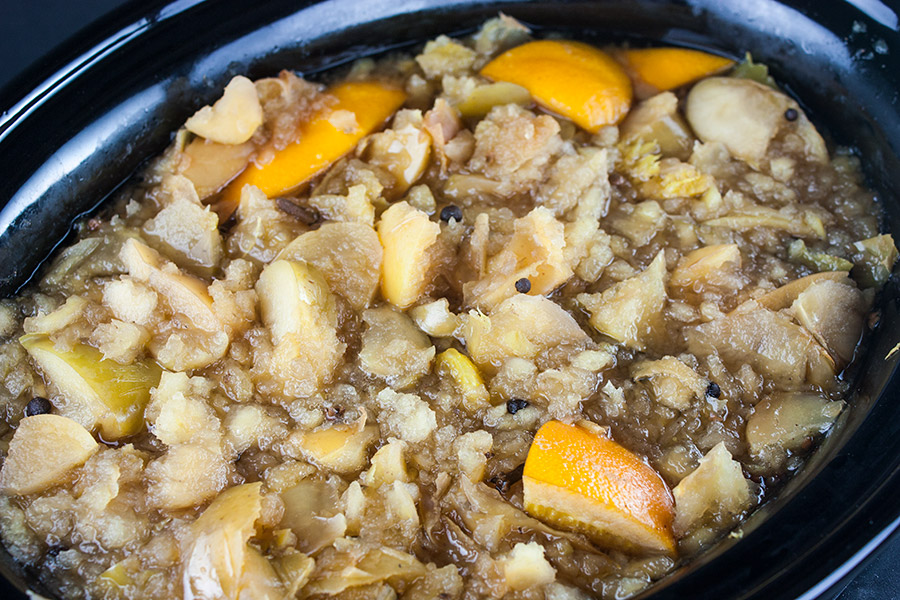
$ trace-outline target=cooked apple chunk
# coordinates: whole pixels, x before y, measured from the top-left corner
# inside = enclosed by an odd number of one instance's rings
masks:
[[[755,168],[763,163],[772,142],[780,133],[791,132],[802,140],[806,156],[811,161],[824,162],[828,160],[828,153],[824,141],[796,102],[784,94],[769,87],[748,79],[724,77],[711,77],[696,84],[688,95],[685,110],[687,119],[697,136],[704,142],[719,142],[725,145],[733,156],[745,161]],[[785,112],[791,108],[798,116],[793,120],[784,119]]]
[[[186,594],[199,598],[238,598],[250,592],[242,582],[250,547],[247,543],[255,531],[254,523],[260,516],[262,509],[262,500],[260,492],[261,483],[251,483],[234,487],[222,493],[189,528],[182,563],[184,570],[183,582]]]
[[[654,140],[658,145],[663,155],[670,156],[684,160],[689,157],[694,139],[686,123],[678,111],[678,98],[671,92],[663,92],[645,100],[633,108],[621,125],[621,135],[624,140],[635,139]]]
[[[302,234],[287,246],[279,255],[279,259],[305,262],[319,270],[333,292],[347,300],[354,310],[362,310],[368,307],[375,295],[379,284],[384,253],[377,234],[372,227],[363,223],[324,223],[319,229]]]
[[[426,213],[411,206],[403,201],[393,205],[383,213],[377,227],[378,234],[384,250],[384,259],[382,265],[382,292],[386,300],[399,308],[404,309],[412,305],[424,292],[429,282],[428,278],[432,260],[430,249],[434,246],[440,231],[440,226],[430,220]]]
[[[406,315],[390,307],[381,307],[365,311],[362,316],[368,327],[362,338],[362,346],[358,356],[362,369],[369,374],[383,379],[395,389],[400,390],[408,388],[429,372],[435,349],[427,335],[421,332]]]
[[[740,463],[732,459],[731,453],[726,449],[724,443],[720,442],[701,458],[698,467],[683,479],[673,490],[675,502],[675,515],[674,528],[678,534],[683,535],[698,524],[707,516],[715,513],[720,516],[735,516],[750,507],[753,501],[750,483],[743,475]]]
[[[147,487],[147,505],[164,510],[176,510],[193,507],[209,500],[225,487],[231,464],[225,461],[219,449],[207,443],[186,443],[172,446],[163,455],[149,463],[144,473]]]
[[[223,253],[222,237],[218,230],[219,218],[215,213],[197,203],[181,198],[177,198],[144,224],[143,231],[151,242],[168,254],[179,264],[208,272],[217,267]]]
[[[862,334],[867,304],[861,292],[848,280],[847,284],[824,280],[812,284],[798,296],[791,306],[791,311],[796,319],[826,348],[834,360],[838,371],[849,363]]]
[[[378,426],[367,423],[365,418],[360,418],[355,423],[326,426],[312,431],[293,434],[287,443],[297,448],[303,456],[328,469],[340,473],[350,473],[358,471],[364,467],[367,457],[368,447],[378,438]]]
[[[454,335],[462,324],[461,318],[450,310],[449,302],[445,297],[441,299],[414,307],[409,310],[409,315],[422,331],[432,337],[448,337]]]
[[[794,280],[763,295],[756,300],[759,305],[774,311],[790,307],[800,294],[815,283],[825,281],[832,281],[847,285],[853,285],[846,271],[826,271],[820,273],[816,273]]]
[[[673,356],[666,356],[659,360],[636,363],[632,370],[632,376],[636,381],[649,380],[656,400],[661,404],[670,408],[683,411],[689,408],[694,400],[703,398],[708,382],[687,365]]]
[[[487,316],[476,311],[469,312],[464,329],[464,336],[470,357],[479,367],[491,373],[496,372],[506,359],[514,357],[532,359],[542,352],[558,346],[566,346],[580,350],[590,345],[590,338],[581,328],[572,316],[554,302],[544,297],[519,294],[504,301]]]
[[[122,247],[120,257],[132,277],[139,281],[147,283],[168,302],[173,312],[182,314],[196,327],[208,332],[214,332],[222,329],[221,321],[212,308],[213,300],[209,294],[205,283],[198,279],[182,273],[172,264],[167,262],[155,251],[136,239],[129,239]]]
[[[241,144],[248,141],[263,121],[263,113],[255,86],[252,81],[242,76],[235,76],[225,88],[222,97],[211,106],[204,106],[185,122],[185,127],[191,132],[214,142],[225,144]]]
[[[59,392],[58,406],[62,414],[69,417],[89,429],[96,428],[105,440],[115,440],[138,433],[143,426],[143,412],[150,398],[150,390],[160,381],[161,369],[152,361],[146,360],[124,365],[110,359],[105,359],[100,351],[84,344],[77,344],[68,350],[58,349],[48,337],[40,335],[26,335],[19,340],[47,379]]]
[[[555,580],[556,571],[544,556],[544,547],[535,542],[517,543],[510,553],[500,558],[499,562],[507,584],[512,590],[523,590],[533,587],[545,585]]]
[[[71,470],[84,464],[90,456],[96,452],[99,445],[85,428],[73,420],[55,414],[41,414],[22,419],[11,440],[7,456],[0,471],[0,491],[6,494],[21,495],[36,493],[63,482]]]
[[[580,294],[577,298],[578,302],[591,314],[590,323],[599,332],[610,337],[631,349],[642,350],[663,334],[665,325],[663,311],[667,298],[665,286],[666,264],[664,253],[660,252],[646,269],[637,275],[619,283],[601,293],[593,294]]]
[[[205,139],[197,138],[185,147],[183,154],[187,164],[181,171],[184,176],[192,182],[200,199],[205,199],[220,190],[246,167],[254,150],[254,146],[251,141],[235,145],[218,143]]]
[[[688,329],[685,333],[690,351],[699,357],[707,356],[715,350],[727,366],[737,369],[746,364],[769,379],[779,390],[796,390],[807,383],[822,386],[831,384],[835,371],[835,363],[822,346],[805,329],[782,314],[773,312],[752,301],[748,301],[730,313],[716,320]]]
[[[514,225],[515,231],[508,244],[496,255],[489,260],[485,277],[464,287],[467,304],[486,310],[490,310],[506,299],[517,294],[516,282],[524,278],[530,282],[529,295],[546,295],[569,279],[574,274],[563,252],[566,246],[564,225],[556,219],[551,211],[543,207],[537,207],[524,217],[516,220]]]
[[[669,282],[671,286],[693,291],[702,291],[708,286],[713,286],[721,284],[741,266],[741,255],[737,244],[722,244],[703,247],[693,251],[684,256],[673,271]]]
[[[830,401],[816,394],[802,393],[781,393],[768,398],[756,405],[747,423],[746,436],[753,457],[769,468],[775,468],[781,464],[789,452],[799,450],[807,440],[828,430],[844,407],[844,403],[840,401]]]
[[[367,147],[368,162],[387,171],[392,174],[396,183],[392,191],[395,197],[404,193],[421,176],[428,164],[431,147],[431,136],[423,129],[423,118],[420,110],[400,110],[395,117],[392,128],[372,136]]]
[[[345,347],[336,337],[337,317],[334,298],[322,275],[314,268],[305,263],[282,260],[277,260],[266,267],[260,275],[256,288],[259,297],[262,320],[269,330],[275,348],[272,363],[268,367],[272,374],[286,383],[297,395],[310,396],[329,378],[342,357]]]

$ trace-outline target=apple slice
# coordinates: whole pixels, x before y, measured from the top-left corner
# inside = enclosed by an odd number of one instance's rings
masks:
[[[382,292],[386,300],[399,308],[404,309],[412,305],[423,293],[429,281],[428,276],[432,262],[430,250],[437,240],[441,227],[436,223],[431,221],[426,213],[411,206],[404,200],[393,205],[383,213],[377,227],[379,238],[384,249],[384,259],[382,265]]]
[[[0,491],[7,494],[22,495],[40,492],[62,482],[71,470],[82,465],[98,448],[98,444],[87,430],[75,421],[55,414],[41,414],[22,419],[11,440],[7,456],[0,471]]]
[[[104,359],[102,353],[93,347],[83,344],[76,344],[69,350],[58,350],[49,338],[43,335],[26,335],[20,338],[20,342],[47,378],[59,391],[62,397],[60,410],[88,429],[97,428],[104,439],[114,440],[136,434],[143,428],[143,412],[150,398],[150,389],[158,385],[162,370],[154,361],[146,360],[124,365],[110,359]]]

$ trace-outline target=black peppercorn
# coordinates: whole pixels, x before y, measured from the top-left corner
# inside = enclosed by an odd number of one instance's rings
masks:
[[[461,222],[463,218],[462,210],[458,206],[454,205],[448,205],[443,208],[440,213],[440,219],[445,222],[448,222],[452,219],[458,222]]]
[[[531,289],[532,286],[530,280],[527,278],[521,278],[515,282],[515,288],[518,292],[523,293],[528,293]]]
[[[507,401],[507,411],[511,414],[516,414],[520,410],[524,409],[528,406],[528,402],[522,399],[518,398],[513,398]]]
[[[46,414],[51,413],[52,405],[48,399],[41,397],[33,397],[28,403],[25,408],[25,415],[28,416]]]
[[[719,385],[714,382],[710,382],[707,388],[706,393],[707,396],[715,398],[719,398],[721,394],[721,390]]]
[[[788,108],[784,114],[785,119],[792,122],[798,118],[799,114],[797,110],[793,108]]]

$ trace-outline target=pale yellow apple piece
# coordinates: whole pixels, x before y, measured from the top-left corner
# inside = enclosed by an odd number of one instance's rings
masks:
[[[384,260],[382,266],[382,293],[386,300],[399,308],[404,309],[410,306],[424,293],[429,281],[429,273],[432,262],[430,250],[435,243],[440,233],[440,225],[431,221],[426,213],[411,206],[404,201],[393,205],[383,213],[377,227],[378,234],[384,250]]]
[[[574,274],[564,252],[566,245],[564,225],[556,219],[551,211],[544,207],[537,207],[525,216],[515,221],[513,235],[508,244],[488,262],[486,275],[476,282],[463,286],[467,304],[489,311],[506,299],[517,294],[516,282],[524,278],[530,282],[530,289],[527,293],[535,296],[548,294],[568,280]]]
[[[138,433],[144,427],[143,414],[150,397],[150,390],[159,382],[162,370],[154,361],[146,360],[124,365],[110,359],[105,359],[100,351],[84,344],[77,344],[68,350],[59,350],[48,337],[40,335],[27,335],[20,338],[20,342],[49,381],[60,393],[59,407],[62,413],[89,429],[97,428],[103,438],[110,441]]]
[[[23,495],[41,492],[55,485],[62,483],[72,470],[82,465],[99,448],[98,444],[87,430],[75,421],[55,414],[41,414],[22,419],[11,440],[7,456],[0,471],[0,489],[4,494]]]
[[[328,426],[294,436],[291,441],[300,449],[303,455],[330,470],[340,473],[350,473],[360,470],[365,464],[368,447],[378,438],[378,427],[374,425],[366,425],[362,421],[352,424],[344,424]]]
[[[493,374],[509,357],[532,359],[540,353],[556,346],[569,346],[573,348],[587,348],[591,343],[590,338],[570,314],[553,301],[541,296],[518,294],[504,301],[487,316],[477,311],[471,311],[467,317],[463,332],[468,354],[481,370]]]
[[[354,310],[360,311],[368,307],[376,294],[380,280],[383,258],[383,250],[377,234],[370,225],[358,222],[324,223],[319,229],[302,234],[281,251],[277,258],[308,263],[322,274],[332,291],[347,300]]]
[[[281,380],[293,382],[298,392],[307,395],[314,393],[330,376],[341,360],[346,346],[337,338],[337,317],[335,301],[324,278],[316,269],[305,263],[282,260],[278,260],[265,267],[257,282],[256,289],[259,296],[262,320],[270,332],[275,349],[270,371]]]
[[[263,112],[255,86],[251,80],[242,76],[235,76],[224,89],[223,96],[211,106],[204,106],[185,122],[185,126],[188,130],[211,141],[223,144],[241,144],[248,141],[263,122]]]

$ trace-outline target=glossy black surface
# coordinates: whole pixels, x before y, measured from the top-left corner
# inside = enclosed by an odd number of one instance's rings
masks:
[[[0,243],[5,261],[0,269],[0,288],[5,294],[17,287],[68,229],[71,218],[111,191],[145,159],[165,147],[169,132],[196,108],[212,98],[232,74],[269,75],[284,66],[309,73],[390,43],[420,41],[441,32],[470,28],[497,10],[461,0],[431,11],[427,2],[335,0],[314,5],[272,0],[248,12],[244,3],[186,0],[159,11],[160,4],[132,4],[46,62],[63,69],[43,97],[32,95],[25,119],[9,113],[0,120],[0,201],[11,200],[0,216]],[[900,40],[895,32],[840,2],[736,2],[727,7],[715,0],[675,2],[616,2],[494,3],[524,21],[604,39],[626,37],[624,31],[693,46],[715,46],[739,53],[748,48],[806,101],[815,119],[828,125],[840,142],[859,147],[867,174],[888,209],[887,229],[900,233],[897,186],[900,121],[897,108]],[[900,407],[893,400],[900,388],[892,377],[897,361],[883,359],[898,340],[897,287],[893,281],[885,295],[882,326],[872,339],[855,408],[800,476],[746,524],[741,544],[727,543],[672,576],[654,591],[654,598],[797,598],[836,593],[835,584],[896,525],[900,509]],[[10,106],[47,75],[33,73],[0,94],[0,107]],[[891,24],[890,14],[882,13],[881,20]],[[83,61],[65,62],[78,54]]]

